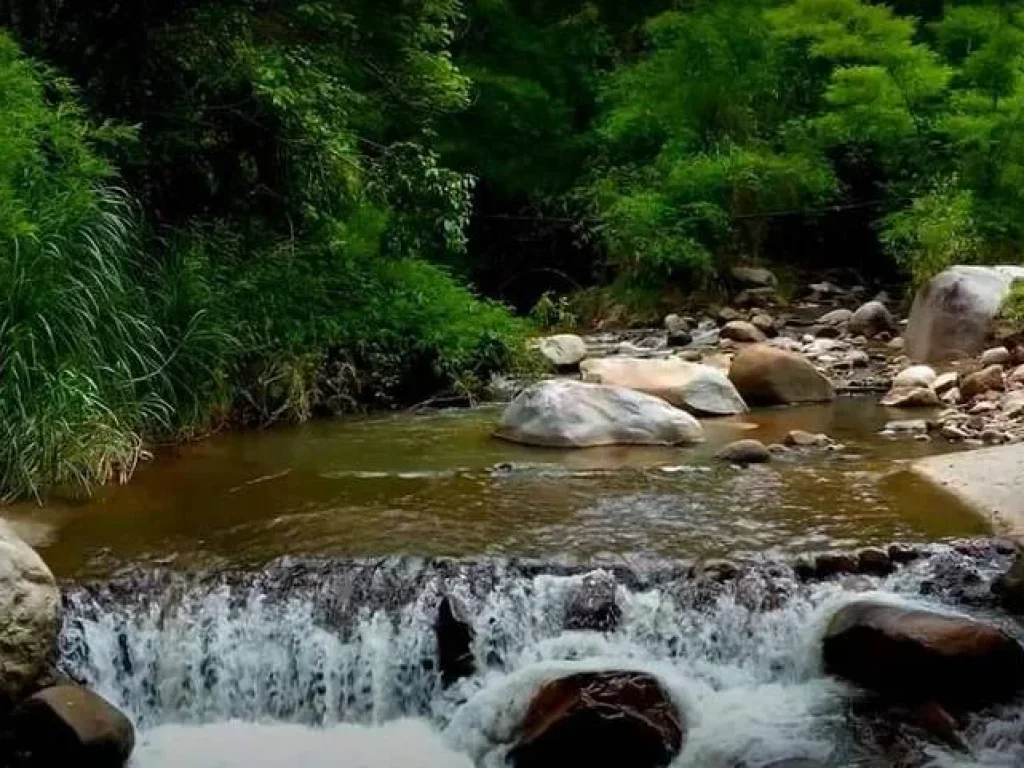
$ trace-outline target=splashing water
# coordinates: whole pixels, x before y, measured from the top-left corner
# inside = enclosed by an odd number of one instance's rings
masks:
[[[604,634],[563,631],[565,609],[584,576],[573,569],[501,562],[465,563],[394,558],[375,562],[281,562],[256,575],[198,576],[151,573],[104,585],[68,590],[61,666],[129,712],[141,730],[135,768],[269,766],[291,761],[313,768],[341,765],[364,768],[500,767],[534,691],[546,681],[570,671],[620,669],[656,674],[682,711],[689,732],[676,768],[754,768],[799,757],[833,767],[894,765],[890,752],[850,712],[857,693],[821,674],[817,648],[826,619],[843,602],[862,595],[834,583],[802,585],[784,565],[764,563],[745,569],[730,583],[691,578],[687,566],[662,566],[646,570],[614,568],[622,619],[616,632]],[[905,764],[946,768],[994,768],[1024,764],[1024,708],[1017,704],[976,715],[966,727],[971,755],[956,755],[917,739]],[[444,691],[438,680],[433,624],[440,595],[453,594],[464,603],[476,631],[475,652],[482,671]],[[931,591],[928,607],[948,610],[959,605],[934,585],[936,557],[884,580],[868,580],[875,598],[921,602],[920,592]],[[987,561],[968,563],[984,580],[1006,563]],[[988,620],[1005,620],[980,607]],[[941,557],[970,559],[947,551]]]

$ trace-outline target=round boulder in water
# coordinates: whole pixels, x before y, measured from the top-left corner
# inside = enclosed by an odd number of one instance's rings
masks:
[[[730,379],[746,402],[759,405],[772,405],[813,402],[827,402],[835,399],[835,393],[829,381],[802,355],[765,344],[756,344],[742,349],[733,359],[729,374]]]
[[[13,731],[15,735],[15,748],[29,766],[79,765],[94,768],[119,768],[125,764],[133,751],[135,743],[134,727],[126,716],[100,696],[84,688],[69,685],[45,689],[31,696],[20,705],[13,717]]]
[[[765,463],[771,461],[771,452],[763,443],[755,439],[746,439],[735,441],[723,447],[716,455],[719,459],[735,464],[742,465]]]
[[[0,521],[0,701],[8,704],[18,700],[39,680],[52,656],[56,646],[61,602],[59,592],[52,574],[38,554],[21,539],[6,522]]]
[[[495,436],[517,443],[550,447],[576,448],[622,444],[631,445],[673,445],[697,443],[703,441],[703,429],[696,419],[660,398],[627,388],[568,381],[549,380],[533,385],[518,396],[505,411]]]
[[[661,768],[670,764],[682,747],[684,736],[683,717],[659,681],[651,675],[637,672],[607,671],[576,674],[547,683],[534,696],[521,728],[519,741],[510,752],[511,764],[516,768],[565,768],[569,766],[585,766],[589,768]]]
[[[839,609],[829,621],[823,640],[823,655],[826,671],[875,692],[903,702],[936,701],[947,707],[959,709],[986,704],[1012,697],[1024,684],[1024,650],[1016,640],[1000,629],[966,618],[871,601],[851,603]]]

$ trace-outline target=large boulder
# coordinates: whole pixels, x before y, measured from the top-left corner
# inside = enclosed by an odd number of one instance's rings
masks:
[[[838,610],[829,621],[823,640],[823,658],[826,671],[874,692],[905,702],[936,701],[946,706],[960,708],[982,705],[1012,697],[1024,684],[1024,650],[1018,642],[999,628],[965,618],[878,602],[861,601],[848,604]]]
[[[60,616],[60,594],[53,575],[36,552],[17,536],[8,524],[0,520],[0,703],[8,704],[18,700],[41,678],[55,654]]]
[[[587,345],[581,337],[573,334],[559,334],[540,339],[537,345],[540,352],[554,367],[560,370],[571,370],[578,366],[588,353]]]
[[[574,448],[620,444],[643,445],[672,445],[697,443],[703,441],[703,428],[694,417],[660,398],[627,388],[561,380],[549,380],[533,385],[520,394],[506,409],[496,432],[496,437],[524,444],[551,447]]]
[[[748,411],[745,403],[727,376],[717,368],[674,358],[662,359],[605,358],[585,361],[581,367],[583,381],[630,388],[659,397],[696,415],[719,416],[739,414]]]
[[[1014,281],[1024,278],[1024,266],[955,266],[944,271],[925,284],[918,292],[911,311],[905,335],[907,352],[912,359],[920,361],[933,361],[973,355],[982,349]]]
[[[14,750],[26,766],[88,766],[92,768],[119,768],[127,762],[135,745],[134,727],[126,716],[100,696],[84,688],[69,685],[50,688],[38,692],[24,701],[13,715]]]
[[[802,355],[765,344],[759,344],[744,348],[734,357],[728,376],[744,400],[750,404],[767,405],[818,402],[827,402],[835,399],[835,393],[829,381]]]
[[[569,766],[586,766],[590,768],[661,768],[669,765],[680,751],[684,738],[684,723],[682,715],[658,680],[650,675],[637,672],[608,671],[579,673],[547,683],[534,696],[520,729],[519,740],[508,755],[513,768],[565,768]]]
[[[884,332],[891,333],[897,330],[896,322],[885,305],[878,301],[870,301],[860,307],[854,312],[849,321],[849,330],[854,335],[862,335],[868,338],[872,338]]]

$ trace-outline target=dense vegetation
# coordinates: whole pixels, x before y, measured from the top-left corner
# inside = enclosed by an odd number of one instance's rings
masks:
[[[521,359],[524,324],[483,294],[528,310],[543,294],[599,284],[649,290],[699,290],[735,260],[766,260],[816,268],[845,265],[920,281],[953,261],[1019,261],[1024,234],[1024,1],[872,2],[865,0],[589,0],[167,0],[143,3],[0,0],[0,101],[0,268],[7,300],[0,311],[0,491],[13,496],[129,475],[145,445],[237,423],[264,425],[377,404],[412,402],[444,391],[470,394]],[[542,313],[560,313],[558,301],[546,296]]]

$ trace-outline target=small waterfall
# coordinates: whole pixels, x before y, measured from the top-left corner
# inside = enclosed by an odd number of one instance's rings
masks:
[[[888,766],[893,745],[881,745],[870,725],[851,714],[852,691],[820,674],[816,648],[825,617],[858,589],[876,590],[887,599],[925,601],[932,607],[980,613],[988,620],[1007,621],[992,611],[986,583],[1008,560],[993,550],[963,551],[937,546],[928,557],[883,580],[855,576],[856,586],[837,582],[803,584],[787,564],[765,560],[744,565],[733,579],[704,577],[687,562],[606,566],[623,613],[617,629],[609,634],[564,631],[565,609],[590,568],[516,561],[466,561],[393,558],[372,561],[280,560],[258,573],[187,574],[144,571],[105,583],[68,588],[61,646],[63,671],[96,689],[130,714],[141,730],[138,768],[161,768],[175,764],[231,766],[232,744],[248,746],[241,765],[255,765],[251,753],[316,767],[339,764],[339,755],[354,755],[348,765],[381,768],[456,768],[461,763],[498,768],[534,690],[547,679],[566,670],[624,668],[657,674],[685,713],[690,732],[678,768],[753,768],[791,757],[814,760],[823,766]],[[1024,706],[982,713],[967,728],[973,751],[968,760],[910,738],[906,765],[1007,766],[1024,763]],[[442,690],[436,668],[435,616],[442,595],[457,596],[474,625],[479,674]],[[378,755],[378,762],[359,762],[365,754]],[[187,750],[211,756],[206,764]]]

